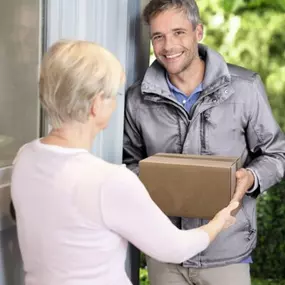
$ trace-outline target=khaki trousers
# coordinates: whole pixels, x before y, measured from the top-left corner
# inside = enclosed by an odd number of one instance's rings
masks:
[[[147,263],[150,285],[251,285],[250,274],[250,268],[249,264],[239,263],[241,264],[236,264],[220,267],[203,269],[185,268],[180,265],[174,264],[163,263],[159,262],[154,259],[147,257]]]

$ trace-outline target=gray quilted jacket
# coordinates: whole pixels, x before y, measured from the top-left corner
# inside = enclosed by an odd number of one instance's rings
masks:
[[[258,192],[262,192],[278,182],[284,177],[285,169],[285,140],[284,135],[273,117],[263,85],[258,74],[240,67],[228,64],[224,60],[221,55],[205,46],[199,44],[199,53],[206,63],[206,69],[203,84],[203,90],[197,102],[192,108],[189,113],[178,103],[169,90],[165,77],[165,71],[158,62],[154,62],[148,69],[143,80],[130,87],[126,96],[125,130],[124,137],[124,163],[132,170],[138,174],[138,164],[140,160],[159,152],[209,155],[238,156],[242,157],[243,166],[252,169],[258,178],[259,186]],[[237,223],[222,233],[218,237],[205,251],[184,263],[185,267],[211,267],[225,265],[239,262],[250,255],[256,244],[256,197],[246,195],[243,200],[242,207],[237,216]],[[182,229],[189,229],[198,227],[206,223],[207,220],[171,217],[172,222]]]

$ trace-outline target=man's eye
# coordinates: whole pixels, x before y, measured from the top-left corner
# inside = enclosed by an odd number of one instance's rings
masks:
[[[162,36],[157,36],[153,37],[153,40],[156,41],[162,39]]]
[[[184,32],[182,31],[177,31],[176,30],[175,35],[179,35],[177,36],[184,34]]]

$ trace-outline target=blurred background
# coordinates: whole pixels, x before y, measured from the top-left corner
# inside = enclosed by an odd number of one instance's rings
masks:
[[[197,0],[205,33],[203,43],[221,53],[227,62],[245,67],[259,73],[265,85],[271,106],[275,117],[284,132],[285,128],[285,0]],[[285,285],[285,179],[280,184],[268,190],[268,192],[258,198],[258,243],[253,255],[253,263],[251,267],[252,285]],[[141,259],[140,281],[141,285],[149,284],[143,255]],[[150,62],[154,60],[153,52],[151,47]]]

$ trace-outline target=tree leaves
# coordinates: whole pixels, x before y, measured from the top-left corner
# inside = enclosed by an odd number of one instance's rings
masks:
[[[264,11],[267,10],[267,11],[271,9],[276,11],[285,12],[285,1],[283,0],[220,0],[220,5],[225,9],[223,10],[227,13],[241,14],[247,11],[256,12]]]

